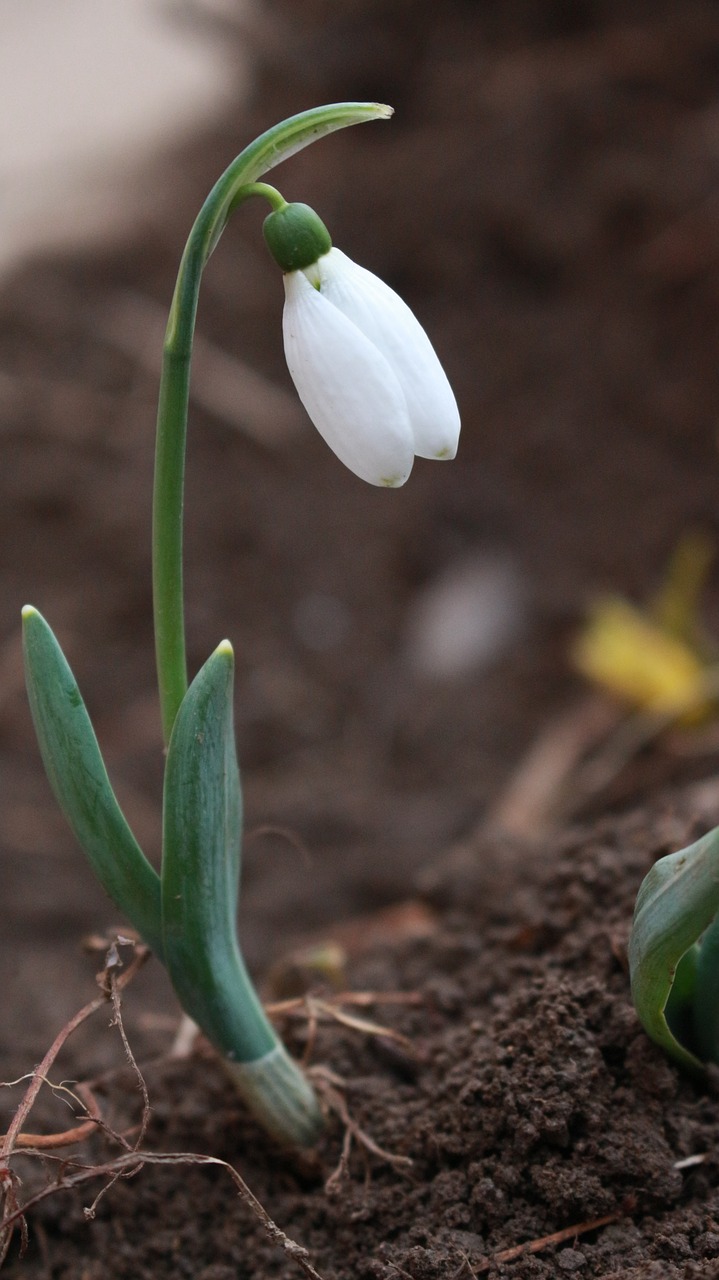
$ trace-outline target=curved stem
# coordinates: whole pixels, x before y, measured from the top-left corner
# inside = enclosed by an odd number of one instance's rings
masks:
[[[153,504],[153,589],[156,656],[164,738],[167,745],[177,712],[187,689],[182,560],[182,526],[184,499],[184,478],[191,353],[202,272],[233,210],[251,195],[264,195],[276,209],[285,203],[279,194],[256,179],[324,134],[355,124],[390,117],[392,108],[372,103],[340,103],[311,109],[274,126],[249,145],[230,165],[210,192],[192,228],[181,261],[167,325],[159,397]]]

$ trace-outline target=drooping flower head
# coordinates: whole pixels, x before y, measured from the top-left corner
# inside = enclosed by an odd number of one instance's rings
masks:
[[[288,367],[303,406],[328,445],[355,474],[372,484],[389,487],[401,486],[409,476],[415,456],[443,460],[455,457],[460,429],[459,411],[447,377],[425,332],[410,309],[389,286],[334,247],[323,223],[311,209],[301,204],[288,204],[268,215],[263,228],[270,251],[285,273],[284,344]]]

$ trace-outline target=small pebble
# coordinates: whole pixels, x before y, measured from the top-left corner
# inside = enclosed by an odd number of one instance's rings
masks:
[[[557,1259],[558,1266],[566,1273],[572,1273],[579,1270],[585,1266],[587,1261],[586,1257],[583,1252],[572,1248],[567,1248],[560,1252]]]

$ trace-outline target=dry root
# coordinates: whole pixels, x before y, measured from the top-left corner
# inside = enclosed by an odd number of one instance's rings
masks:
[[[127,1038],[122,1021],[120,995],[149,956],[146,948],[138,946],[124,972],[117,945],[128,940],[123,938],[110,944],[103,971],[97,976],[101,994],[82,1008],[60,1031],[39,1065],[28,1078],[29,1084],[7,1132],[0,1139],[0,1267],[6,1258],[15,1232],[19,1233],[21,1255],[28,1243],[27,1213],[47,1197],[103,1178],[104,1184],[84,1213],[93,1218],[99,1201],[119,1178],[133,1177],[147,1164],[215,1166],[226,1170],[243,1201],[259,1221],[271,1240],[312,1280],[322,1280],[304,1248],[290,1239],[273,1221],[234,1167],[217,1158],[193,1153],[151,1153],[140,1150],[149,1119],[149,1100],[146,1085]],[[85,1111],[85,1119],[66,1131],[48,1135],[31,1134],[25,1127],[43,1083],[69,1094],[65,1086],[53,1086],[48,1076],[61,1049],[76,1028],[109,1002],[113,1008],[113,1020],[122,1040],[125,1056],[136,1077],[142,1100],[142,1116],[131,1145],[126,1134],[116,1133],[103,1118],[91,1086],[79,1084],[71,1095]],[[19,1179],[10,1162],[18,1155],[41,1158],[55,1173],[45,1186],[21,1203],[19,1195]],[[54,1155],[57,1149],[76,1146],[98,1130],[122,1148],[122,1153],[105,1162],[89,1164],[78,1158]]]

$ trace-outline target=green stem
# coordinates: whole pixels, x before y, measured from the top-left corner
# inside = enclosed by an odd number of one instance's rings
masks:
[[[182,534],[186,440],[192,346],[202,272],[233,210],[249,196],[262,195],[276,209],[284,207],[284,199],[272,188],[256,179],[324,134],[358,123],[390,117],[391,108],[373,103],[341,103],[320,107],[298,114],[266,131],[234,160],[209,193],[190,233],[179,269],[165,337],[158,412],[153,509],[153,584],[156,657],[164,738],[167,745],[177,713],[187,689],[187,675],[183,593]]]

